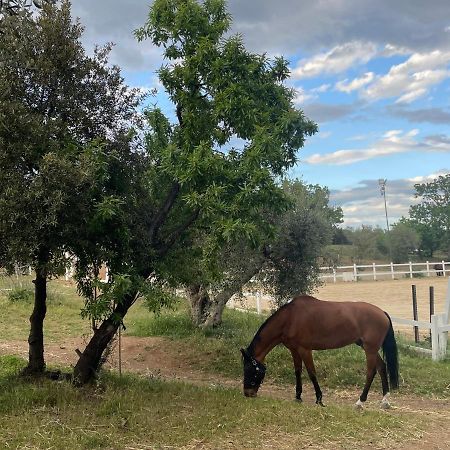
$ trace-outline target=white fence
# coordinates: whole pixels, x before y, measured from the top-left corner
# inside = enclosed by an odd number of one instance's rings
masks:
[[[433,360],[440,360],[445,358],[447,350],[448,337],[448,333],[450,330],[450,278],[449,276],[448,283],[446,300],[443,314],[432,314],[430,322],[426,322],[406,319],[395,317],[391,317],[392,322],[405,325],[410,325],[431,330],[431,344],[432,348],[431,350],[410,346],[410,348],[418,350],[424,353],[431,354]]]
[[[421,263],[412,263],[412,262],[397,264],[392,263],[386,264],[377,264],[373,263],[368,265],[359,265],[355,264],[347,266],[329,267],[320,267],[321,272],[320,279],[327,281],[332,280],[334,283],[339,280],[346,281],[357,281],[360,279],[373,279],[373,280],[390,278],[394,279],[399,276],[408,276],[412,279],[415,274],[419,274],[428,276],[441,275],[445,276],[450,274],[450,269],[445,265],[450,265],[450,262],[443,261],[433,262],[426,261]],[[440,266],[442,270],[435,269],[436,264]]]

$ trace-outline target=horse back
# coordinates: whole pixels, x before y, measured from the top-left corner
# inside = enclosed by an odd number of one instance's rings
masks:
[[[283,338],[284,344],[289,348],[298,346],[315,350],[337,348],[357,342],[362,342],[365,348],[379,348],[385,338],[389,325],[389,320],[386,314],[379,308],[374,305],[364,302],[340,302],[322,301],[310,296],[301,296],[293,299],[285,313],[285,330]]]

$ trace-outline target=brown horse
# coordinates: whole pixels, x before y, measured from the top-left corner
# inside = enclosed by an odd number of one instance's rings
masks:
[[[256,396],[260,385],[264,379],[266,368],[263,363],[266,356],[277,344],[284,344],[291,352],[294,363],[296,379],[296,399],[301,402],[302,386],[301,375],[303,362],[314,386],[317,404],[322,405],[322,392],[318,383],[311,350],[319,350],[339,348],[354,343],[362,347],[366,353],[367,368],[366,383],[356,406],[361,408],[366,400],[371,385],[377,370],[381,377],[383,396],[381,407],[389,408],[389,384],[392,389],[398,388],[398,360],[397,347],[391,320],[387,313],[375,306],[364,302],[334,302],[322,301],[309,296],[299,296],[279,309],[263,323],[247,349],[241,349],[244,366],[244,395],[250,397]],[[378,352],[381,346],[383,350],[384,361]]]

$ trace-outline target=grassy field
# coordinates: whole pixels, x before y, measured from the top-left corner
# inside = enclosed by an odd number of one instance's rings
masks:
[[[187,378],[184,383],[155,376],[130,374],[120,377],[116,374],[104,372],[97,385],[77,390],[65,381],[25,380],[17,375],[26,362],[16,356],[0,356],[0,448],[111,449],[152,449],[303,448],[400,448],[404,445],[417,446],[412,441],[424,438],[429,430],[441,423],[433,413],[433,408],[450,398],[450,361],[435,363],[412,354],[401,344],[401,387],[397,402],[406,404],[412,399],[413,403],[428,404],[427,414],[399,408],[386,412],[373,407],[359,414],[350,405],[337,401],[341,392],[351,392],[352,399],[361,389],[365,373],[364,353],[355,346],[333,351],[316,352],[315,357],[319,380],[326,394],[326,408],[320,408],[308,401],[300,405],[284,398],[292,398],[294,378],[290,354],[284,348],[276,348],[267,358],[268,373],[259,398],[247,399],[242,396],[239,382],[242,372],[239,348],[248,344],[265,317],[229,310],[225,312],[224,325],[214,330],[200,331],[191,326],[185,305],[157,316],[146,311],[142,304],[136,304],[125,320],[127,339],[161,339],[166,354],[180,363],[180,367],[203,373],[208,383],[196,384]],[[60,345],[89,331],[89,323],[80,319],[79,312],[82,302],[71,283],[53,280],[50,284],[51,297],[45,327],[46,342]],[[7,297],[8,291],[1,291],[0,296],[0,342],[26,341],[28,330],[28,317],[33,306],[30,301],[11,302]],[[287,392],[281,399],[271,395],[271,386]],[[371,394],[374,402],[380,395],[380,387],[377,379]],[[30,280],[25,278],[22,286],[31,286]],[[313,391],[305,379],[305,390]]]

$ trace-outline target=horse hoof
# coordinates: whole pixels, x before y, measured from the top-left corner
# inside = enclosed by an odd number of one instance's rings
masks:
[[[359,410],[363,410],[363,402],[360,401],[362,400],[358,400],[355,404],[355,409]]]
[[[321,400],[317,401],[316,400],[316,404],[322,407],[326,407],[325,406],[322,402]]]
[[[380,405],[382,409],[389,409],[390,407],[389,399],[390,395],[388,392],[383,398]]]
[[[295,401],[299,403],[302,403],[303,402],[301,398],[296,398]]]

